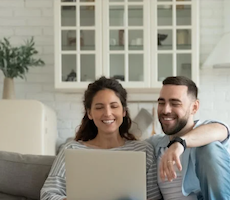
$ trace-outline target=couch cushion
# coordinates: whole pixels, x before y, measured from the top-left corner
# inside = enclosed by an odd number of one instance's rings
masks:
[[[7,194],[21,197],[25,197],[31,199],[40,199],[40,191],[47,177],[53,162],[56,156],[29,155],[24,155],[16,153],[0,151],[0,192]]]
[[[24,197],[20,197],[11,195],[7,195],[7,194],[0,193],[0,200],[28,200],[28,199]]]

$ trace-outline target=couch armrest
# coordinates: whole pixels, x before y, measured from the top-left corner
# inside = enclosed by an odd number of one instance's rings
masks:
[[[24,197],[34,199],[40,199],[40,191],[47,177],[53,162],[55,158],[55,156],[31,155],[25,155],[17,153],[8,152],[0,151],[0,192],[11,195]]]

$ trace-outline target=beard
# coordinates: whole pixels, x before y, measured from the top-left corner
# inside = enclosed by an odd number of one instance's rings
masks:
[[[185,118],[180,119],[174,126],[170,128],[170,127],[168,128],[167,126],[163,126],[165,125],[160,121],[160,117],[159,120],[159,121],[161,125],[163,132],[167,135],[173,135],[179,133],[186,125],[188,121],[187,117],[183,117]]]

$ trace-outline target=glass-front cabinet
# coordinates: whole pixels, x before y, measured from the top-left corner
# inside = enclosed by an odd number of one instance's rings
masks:
[[[102,8],[101,1],[90,1],[92,2],[80,0],[75,1],[71,0],[54,0],[55,10],[55,88],[64,89],[84,88],[86,84],[94,80],[102,74],[102,42],[103,38],[102,35],[101,10]]]
[[[72,89],[85,88],[89,83],[102,75],[119,79],[125,88],[159,88],[163,79],[168,76],[183,75],[193,79],[197,83],[199,76],[198,59],[199,51],[198,16],[198,1],[186,0],[55,0],[55,85],[57,89]]]
[[[150,29],[149,23],[150,19],[149,11],[150,1],[141,0],[131,1],[125,1],[112,0],[108,1],[104,1],[103,8],[103,29],[104,38],[103,49],[103,60],[104,74],[110,77],[114,77],[122,81],[124,86],[130,88],[137,88],[150,87],[150,83],[148,75],[148,71],[150,70],[150,65],[149,61],[150,57],[150,50],[149,46],[147,42],[150,41],[150,37],[149,33]]]

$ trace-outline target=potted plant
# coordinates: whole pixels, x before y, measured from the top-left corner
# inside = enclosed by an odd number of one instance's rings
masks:
[[[23,79],[26,79],[26,74],[29,70],[29,67],[36,66],[42,66],[45,64],[43,60],[34,58],[34,55],[38,54],[38,52],[35,48],[34,38],[32,36],[32,38],[25,41],[25,44],[17,47],[12,46],[9,41],[8,39],[4,38],[0,42],[0,69],[3,73],[5,77],[4,79],[3,92],[3,99],[9,99],[14,98],[14,84],[13,79],[19,77]]]

